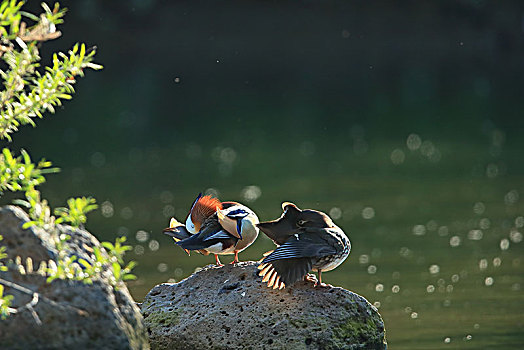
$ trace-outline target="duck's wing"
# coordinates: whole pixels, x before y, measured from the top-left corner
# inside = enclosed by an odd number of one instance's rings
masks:
[[[268,282],[268,287],[279,288],[283,288],[282,284],[286,285],[290,285],[302,279],[307,273],[311,271],[314,261],[325,256],[332,255],[337,253],[336,247],[329,241],[329,234],[326,228],[307,228],[289,237],[287,241],[278,247],[270,254],[265,257],[259,266],[260,271],[259,275],[264,276],[262,282]]]
[[[207,248],[219,242],[222,242],[227,245],[235,243],[238,239],[223,229],[223,227],[219,224],[217,215],[216,213],[206,220],[198,233],[184,240],[178,242],[176,243],[185,249],[194,250],[198,250]]]
[[[301,232],[290,236],[286,242],[278,247],[262,261],[265,263],[283,259],[298,258],[319,258],[337,253],[337,250],[329,240],[330,236],[326,231],[330,229],[320,228],[309,228],[298,231]]]
[[[290,215],[288,210],[278,219],[270,221],[260,222],[256,226],[266,235],[277,245],[281,245],[285,243],[288,239],[296,233],[300,232],[296,226],[291,223],[294,222],[294,218],[289,218],[293,215],[293,211]]]
[[[268,287],[272,287],[274,289],[282,289],[286,286],[289,286],[298,281],[303,279],[306,274],[312,270],[313,263],[311,258],[292,258],[288,259],[278,260],[268,263],[261,263],[258,268],[261,270],[258,275],[263,277],[262,282],[267,282]]]

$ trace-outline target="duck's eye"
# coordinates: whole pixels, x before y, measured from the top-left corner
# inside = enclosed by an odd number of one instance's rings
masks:
[[[300,226],[302,226],[308,221],[304,220],[300,220],[296,223]]]

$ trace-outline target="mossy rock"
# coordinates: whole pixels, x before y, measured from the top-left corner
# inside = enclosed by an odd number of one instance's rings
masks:
[[[222,267],[208,266],[179,283],[158,285],[149,292],[141,306],[152,349],[367,349],[387,349],[384,324],[376,308],[360,295],[338,287],[314,288],[311,282],[301,282],[282,290],[268,289],[257,275],[257,262],[246,262]]]

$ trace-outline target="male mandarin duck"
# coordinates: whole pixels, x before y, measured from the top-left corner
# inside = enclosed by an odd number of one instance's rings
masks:
[[[256,225],[259,221],[257,215],[249,208],[239,203],[230,201],[221,202],[216,198],[199,194],[193,204],[187,217],[185,225],[172,218],[169,227],[164,229],[164,233],[173,237],[177,245],[181,246],[189,255],[190,251],[195,250],[205,255],[214,253],[217,266],[222,266],[218,254],[235,254],[232,264],[238,262],[238,254],[254,242],[260,232]]]
[[[259,275],[263,277],[262,281],[274,289],[281,289],[303,279],[312,270],[318,272],[318,282],[314,285],[327,286],[322,283],[321,273],[336,268],[346,259],[350,252],[351,246],[349,239],[339,227],[335,225],[330,217],[322,212],[309,209],[301,210],[294,203],[285,202],[282,204],[283,214],[279,219],[260,223],[256,226],[278,245],[275,250],[266,255],[259,266]]]

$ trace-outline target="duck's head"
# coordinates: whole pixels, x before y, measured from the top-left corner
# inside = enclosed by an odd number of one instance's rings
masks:
[[[169,227],[165,228],[163,231],[163,233],[173,238],[174,241],[177,242],[189,238],[190,236],[184,224],[183,224],[179,222],[173,217],[174,218],[171,218]],[[183,250],[189,255],[190,255],[190,251],[186,249]]]
[[[335,225],[329,216],[322,212],[316,210],[308,209],[301,210],[294,204],[290,202],[285,202],[281,204],[283,212],[280,218],[272,221],[262,222],[257,225],[264,233],[271,237],[277,237],[292,233],[298,229],[306,227],[321,228],[328,228],[335,227]]]
[[[201,192],[197,197],[193,203],[186,220],[185,224],[186,228],[190,233],[195,234],[200,231],[201,226],[206,219],[212,215],[218,210],[222,210],[222,203],[216,198],[209,196],[202,196]]]

